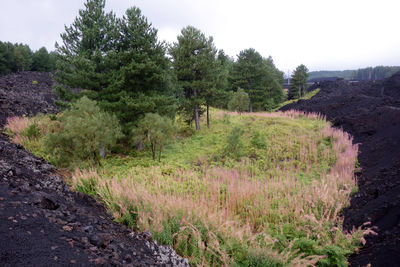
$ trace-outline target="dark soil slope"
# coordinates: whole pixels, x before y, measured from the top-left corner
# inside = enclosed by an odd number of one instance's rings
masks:
[[[321,90],[316,96],[309,100],[304,100],[285,106],[281,110],[292,109],[323,113],[336,127],[340,127],[354,136],[354,142],[360,144],[359,162],[362,169],[361,173],[358,177],[359,192],[352,197],[350,206],[345,212],[344,228],[351,230],[353,226],[358,227],[366,222],[370,222],[377,227],[378,236],[368,236],[366,246],[357,254],[351,256],[349,260],[352,266],[366,266],[369,262],[373,266],[400,266],[400,72],[383,81],[366,83],[350,83],[344,80],[340,81],[323,82],[319,84]]]
[[[55,168],[43,160],[32,155],[21,146],[9,143],[5,137],[0,135],[0,266],[90,266],[94,265],[115,266],[188,266],[187,260],[180,258],[171,248],[159,245],[151,240],[150,233],[134,233],[125,227],[113,222],[112,218],[101,205],[91,198],[82,194],[70,192],[57,173]],[[48,74],[34,73],[23,73],[4,77],[0,79],[0,102],[1,108],[0,127],[4,123],[7,116],[41,112],[53,112],[57,110],[52,104],[51,81]],[[44,86],[40,88],[31,88],[32,78]]]
[[[56,113],[58,110],[53,103],[56,97],[52,92],[53,81],[51,78],[49,73],[39,72],[20,72],[20,73],[5,75],[7,76],[0,77],[0,125],[2,125],[6,122],[6,118],[17,115],[17,116],[41,113]]]

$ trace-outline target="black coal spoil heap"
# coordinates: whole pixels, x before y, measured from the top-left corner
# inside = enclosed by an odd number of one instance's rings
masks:
[[[357,177],[359,190],[351,199],[351,205],[344,212],[345,219],[344,224],[345,229],[351,230],[353,226],[358,227],[366,222],[370,222],[377,227],[378,236],[367,236],[367,244],[356,254],[352,255],[349,259],[351,266],[365,266],[370,263],[374,266],[400,266],[400,72],[383,81],[350,83],[345,80],[320,82],[318,86],[322,89],[316,96],[309,100],[301,100],[283,107],[282,111],[293,109],[324,114],[334,126],[342,128],[354,136],[354,143],[360,143],[358,160],[362,169],[361,174]]]

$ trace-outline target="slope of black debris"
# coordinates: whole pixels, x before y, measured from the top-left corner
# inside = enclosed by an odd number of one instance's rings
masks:
[[[400,72],[385,80],[373,82],[350,82],[343,80],[321,82],[314,87],[320,87],[321,91],[310,100],[301,100],[283,107],[283,111],[291,109],[320,113],[326,115],[327,119],[332,122],[334,126],[342,128],[354,136],[354,143],[359,143],[359,162],[362,172],[357,176],[359,191],[351,199],[351,206],[344,211],[344,228],[350,230],[354,227],[358,227],[367,222],[371,222],[376,228],[377,235],[371,235],[367,237],[367,244],[356,254],[352,255],[349,259],[351,266],[365,266],[370,263],[374,266],[400,266]]]
[[[0,77],[0,125],[4,125],[8,117],[44,113],[55,113],[59,110],[53,103],[56,98],[55,94],[52,92],[53,81],[51,78],[49,73],[39,72],[22,72],[18,73],[12,74]]]

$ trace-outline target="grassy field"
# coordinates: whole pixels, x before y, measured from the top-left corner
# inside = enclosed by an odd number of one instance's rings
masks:
[[[346,266],[346,256],[355,251],[362,240],[363,231],[355,230],[351,233],[344,233],[341,228],[341,210],[349,204],[349,196],[356,188],[353,174],[357,156],[357,146],[352,145],[351,138],[340,130],[334,129],[322,118],[315,114],[307,115],[295,112],[238,114],[213,109],[211,127],[185,137],[182,129],[174,142],[168,145],[162,155],[161,162],[153,161],[148,150],[141,152],[134,151],[129,155],[110,155],[101,162],[102,166],[74,170],[70,184],[74,189],[91,195],[103,202],[118,221],[137,231],[150,230],[159,243],[170,245],[181,255],[188,258],[193,266]],[[43,116],[35,119],[15,118],[9,120],[7,131],[14,139],[38,155],[47,157],[41,149],[42,137],[51,121]],[[26,129],[31,128],[34,123],[38,134],[29,134]]]

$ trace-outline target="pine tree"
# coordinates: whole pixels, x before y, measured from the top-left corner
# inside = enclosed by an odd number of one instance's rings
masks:
[[[36,71],[48,72],[52,70],[50,55],[45,47],[42,47],[33,54],[32,66],[31,70]]]
[[[306,66],[302,64],[296,68],[296,69],[292,75],[290,80],[291,84],[289,92],[289,98],[301,98],[305,93],[307,84],[307,80],[309,76],[308,70]]]
[[[269,110],[283,99],[282,83],[283,77],[281,72],[277,70],[273,63],[272,58],[264,59],[258,52],[251,48],[242,51],[239,53],[238,58],[234,65],[231,77],[230,79],[234,90],[239,88],[243,88],[250,98],[249,109],[250,113],[254,110]]]
[[[240,113],[248,110],[249,106],[249,97],[248,95],[243,89],[239,88],[237,92],[234,93],[231,99],[228,104],[229,109]]]
[[[206,97],[215,86],[215,78],[217,66],[215,58],[216,54],[216,49],[214,46],[212,37],[207,38],[201,31],[191,26],[186,26],[178,37],[178,41],[171,46],[169,51],[173,59],[173,65],[179,84],[183,90],[184,98],[181,104],[181,109],[190,119],[194,118],[196,130],[200,130],[199,118],[201,113],[200,106],[206,104]]]
[[[31,49],[30,49],[28,45],[18,44],[16,44],[14,50],[14,56],[13,54],[14,60],[14,71],[29,71],[31,68],[32,62],[32,58],[33,54]]]
[[[85,4],[85,9],[79,11],[79,15],[69,27],[65,26],[65,31],[61,36],[63,42],[62,46],[56,43],[56,49],[59,55],[57,62],[57,71],[55,76],[57,83],[56,92],[61,99],[70,100],[80,97],[71,93],[70,88],[80,88],[97,93],[109,84],[108,77],[109,70],[108,61],[108,57],[111,52],[115,52],[115,41],[117,32],[116,25],[116,20],[114,14],[104,12],[105,0],[88,0]],[[91,98],[98,100],[92,93]]]
[[[1,42],[0,40],[0,75],[4,75],[14,71],[15,60],[14,59],[14,46],[12,43],[8,42]]]
[[[128,9],[122,18],[116,18],[113,13],[108,13],[104,11],[105,0],[87,0],[84,10],[79,10],[79,15],[70,27],[65,27],[65,32],[61,36],[63,40],[63,46],[57,45],[58,58],[56,78],[58,84],[56,91],[61,99],[72,100],[83,94],[96,101],[103,110],[115,113],[123,126],[125,133],[129,133],[129,131],[145,113],[154,112],[170,116],[174,113],[176,101],[172,94],[169,84],[170,76],[170,64],[165,54],[165,45],[157,40],[157,32],[141,13],[140,9],[135,7]],[[73,94],[69,88],[78,88],[85,89],[79,94]]]
[[[213,95],[213,105],[216,107],[226,109],[228,108],[228,102],[227,100],[232,98],[233,93],[229,79],[234,64],[234,60],[225,54],[224,50],[219,50],[217,57],[217,66],[218,66],[216,74],[216,83],[215,87],[216,89]]]
[[[117,40],[117,53],[111,55],[109,64],[113,69],[113,77],[112,81],[108,87],[102,91],[101,96],[105,108],[116,113],[123,124],[133,126],[139,118],[143,117],[145,113],[158,113],[162,115],[172,116],[176,108],[176,100],[169,85],[170,67],[170,63],[166,55],[166,46],[157,40],[157,31],[147,20],[141,13],[140,9],[134,7],[127,10],[123,18],[118,20],[118,27],[120,34]]]

